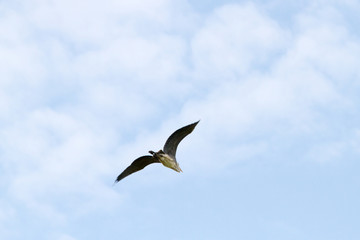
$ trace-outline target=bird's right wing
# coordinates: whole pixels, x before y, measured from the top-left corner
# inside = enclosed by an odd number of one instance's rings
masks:
[[[165,153],[170,155],[174,157],[175,159],[176,152],[178,145],[187,135],[191,133],[199,122],[198,120],[197,122],[193,123],[179,129],[172,134],[167,140],[165,144],[163,149]]]
[[[138,171],[142,169],[148,165],[154,163],[159,163],[159,161],[152,156],[148,155],[146,155],[138,158],[132,162],[132,164],[128,167],[119,175],[115,181],[115,183],[119,182],[122,179],[133,173]]]

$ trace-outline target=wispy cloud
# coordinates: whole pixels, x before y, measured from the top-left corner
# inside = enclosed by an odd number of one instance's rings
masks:
[[[120,208],[123,212],[132,211],[120,205],[128,197],[110,186],[118,173],[135,158],[149,150],[158,150],[172,131],[183,125],[202,119],[196,131],[181,143],[180,164],[190,178],[196,174],[207,176],[220,172],[247,161],[268,160],[283,157],[290,161],[301,159],[326,162],[336,160],[346,161],[345,156],[359,157],[358,102],[360,50],[359,32],[355,31],[350,20],[357,17],[345,13],[360,8],[355,1],[325,4],[321,1],[307,4],[285,18],[289,21],[284,24],[272,11],[279,2],[263,3],[222,4],[208,12],[197,12],[189,2],[159,0],[155,1],[80,1],[46,1],[1,2],[0,38],[0,166],[3,194],[0,203],[0,222],[13,226],[0,232],[0,237],[22,239],[27,235],[44,239],[82,239],[82,235],[68,223],[79,223],[90,216]],[[139,180],[143,185],[158,184],[158,180],[148,175],[152,171],[150,167]],[[34,218],[23,232],[15,234],[15,228]],[[167,171],[161,181],[176,182]],[[50,227],[43,234],[39,225]]]

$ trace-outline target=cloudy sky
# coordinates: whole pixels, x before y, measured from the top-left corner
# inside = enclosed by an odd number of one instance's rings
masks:
[[[5,0],[0,2],[0,238],[12,240],[34,239],[42,240],[155,239],[199,239],[354,240],[360,238],[360,177],[359,173],[360,163],[360,3],[356,0],[251,1],[145,0],[120,1],[70,0]],[[135,159],[151,150],[159,150],[173,130],[201,119],[197,127],[179,146],[177,158],[184,173],[180,174],[159,165],[152,165],[112,186],[117,175]]]

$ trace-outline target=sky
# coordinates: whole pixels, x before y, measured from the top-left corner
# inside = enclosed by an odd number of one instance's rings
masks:
[[[97,1],[93,0],[2,0],[0,7],[0,238],[12,240],[28,239],[47,240],[149,239],[166,240],[190,239],[297,240],[354,240],[360,238],[360,177],[359,173],[360,163],[360,29],[360,2],[355,0],[251,1],[221,0],[216,1],[170,0]],[[200,119],[194,131],[180,143],[176,157],[184,173],[178,173],[159,164],[153,164],[113,185],[115,178],[137,157],[162,148],[168,136],[177,129]]]

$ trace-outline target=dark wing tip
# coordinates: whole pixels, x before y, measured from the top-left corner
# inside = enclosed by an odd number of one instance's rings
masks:
[[[200,118],[199,120],[193,123],[195,127],[200,121]]]
[[[195,126],[201,121],[199,120],[195,122],[189,125],[195,125]]]
[[[198,121],[197,121],[182,128],[183,129],[189,128],[190,130],[191,131],[187,134],[190,134],[195,128],[200,121],[199,119]]]
[[[120,174],[116,179],[113,184],[113,186],[116,184],[121,180],[127,176],[121,176],[125,174]]]

